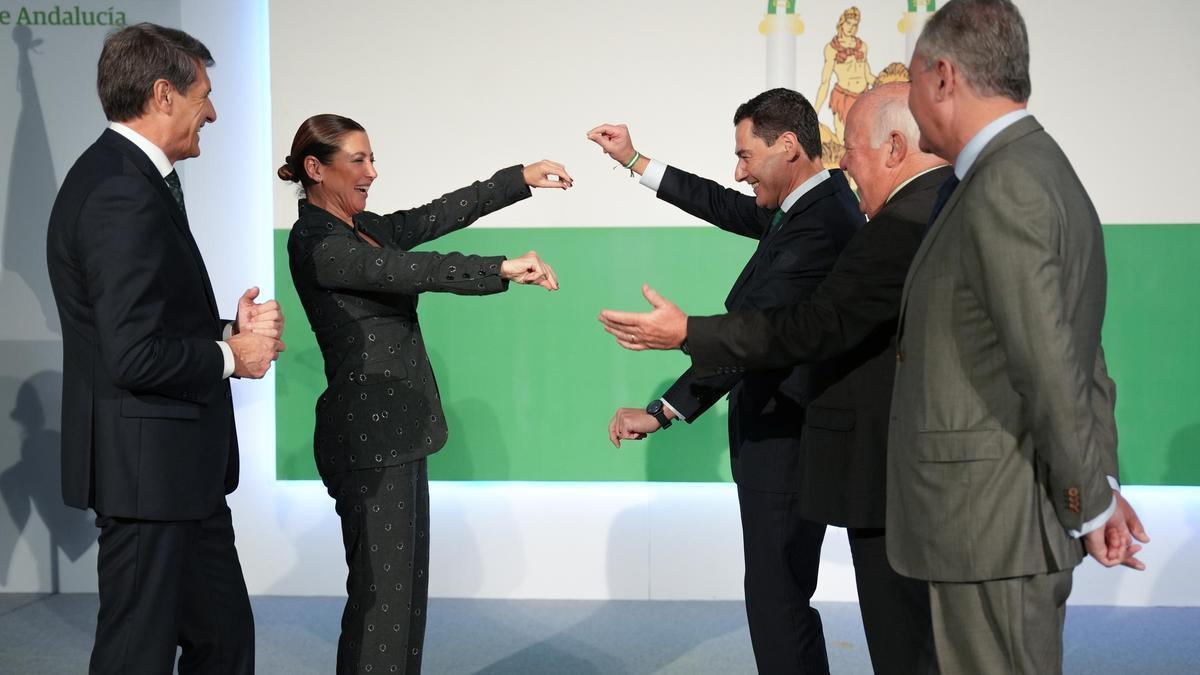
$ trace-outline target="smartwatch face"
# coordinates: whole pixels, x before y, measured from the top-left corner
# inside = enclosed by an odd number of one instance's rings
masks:
[[[662,411],[663,407],[661,400],[656,400],[647,405],[646,412],[652,415],[657,415]]]

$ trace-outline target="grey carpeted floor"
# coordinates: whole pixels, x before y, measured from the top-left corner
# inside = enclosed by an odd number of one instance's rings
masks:
[[[424,673],[554,674],[715,673],[753,673],[754,667],[743,610],[738,602],[522,601],[434,599],[430,604]],[[1071,607],[1067,614],[1065,669],[1067,673],[1168,673],[1175,675],[1200,672],[1200,608],[1145,608]],[[0,674],[85,673],[97,608],[96,595],[76,594],[38,595],[0,593]],[[342,601],[334,598],[257,597],[253,599],[257,631],[257,670],[266,674],[331,673]],[[855,603],[820,603],[833,673],[870,673],[870,666]]]

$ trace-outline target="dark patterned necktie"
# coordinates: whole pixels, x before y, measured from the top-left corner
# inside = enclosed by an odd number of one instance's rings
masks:
[[[164,178],[173,197],[182,213],[186,216],[186,210],[184,200],[184,196],[181,185],[177,172],[173,170]]]
[[[939,188],[931,215],[925,229],[926,234],[932,225],[959,183],[958,177],[953,173],[950,175]]]

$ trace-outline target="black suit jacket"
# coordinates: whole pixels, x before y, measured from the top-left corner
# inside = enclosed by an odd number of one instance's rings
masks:
[[[448,434],[436,384],[417,317],[418,293],[445,292],[467,295],[491,294],[506,290],[508,283],[499,277],[503,256],[484,257],[457,253],[411,252],[410,248],[462,228],[485,215],[530,196],[519,165],[445,195],[425,205],[384,215],[364,211],[353,218],[355,226],[382,246],[378,249],[362,240],[345,222],[306,201],[299,202],[299,218],[289,235],[288,250],[292,278],[323,355],[328,387],[317,400],[314,449],[318,471],[325,476],[348,470],[396,465],[429,455],[444,446]],[[474,330],[466,320],[460,329]]]
[[[49,222],[47,248],[49,274],[63,328],[62,480],[65,503],[110,516],[158,520],[198,519],[214,514],[238,482],[238,455],[229,385],[222,377],[224,361],[218,344],[224,323],[219,317],[209,278],[187,222],[153,163],[135,144],[108,129],[74,164],[58,193]]]
[[[926,228],[937,191],[952,170],[948,165],[919,176],[898,192],[850,241],[828,276],[806,301],[765,311],[747,311],[712,317],[690,317],[688,324],[688,341],[695,371],[703,374],[750,371],[821,362],[832,368],[808,409],[801,438],[803,465],[800,495],[802,516],[812,520],[848,527],[883,527],[886,489],[886,451],[890,404],[895,368],[894,336],[905,277]]]
[[[725,302],[727,310],[762,309],[785,305],[808,297],[824,279],[839,254],[864,220],[842,171],[833,170],[830,177],[806,193],[788,210],[778,228],[771,229],[773,210],[757,207],[754,198],[675,168],[668,168],[656,195],[682,209],[725,230],[759,240],[758,247],[735,282]],[[800,434],[805,408],[824,377],[824,366],[798,366],[756,373],[710,372],[704,376],[689,368],[663,396],[689,423],[729,392],[729,440],[733,475],[738,484],[749,489],[776,492],[792,492],[800,488]]]

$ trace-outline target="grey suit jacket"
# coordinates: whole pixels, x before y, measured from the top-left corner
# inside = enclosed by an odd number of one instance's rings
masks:
[[[1106,295],[1106,267],[1100,222],[1089,198],[1063,152],[1033,117],[1024,118],[1003,131],[984,148],[932,225],[909,270],[902,299],[888,453],[887,545],[890,562],[901,575],[937,581],[979,581],[1069,569],[1082,559],[1082,545],[1067,533],[1104,512],[1113,499],[1105,474],[1117,476],[1115,423],[1112,414],[1114,387],[1106,372],[1100,342]]]

